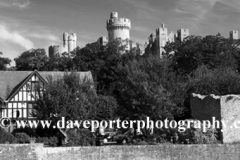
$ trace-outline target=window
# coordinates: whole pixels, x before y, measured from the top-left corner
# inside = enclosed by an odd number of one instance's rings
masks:
[[[16,112],[16,118],[19,118],[20,116],[20,111],[18,109]]]
[[[34,103],[33,105],[33,103],[28,103],[27,106],[27,117],[33,117],[33,112],[34,114],[33,110],[34,112],[33,108]]]

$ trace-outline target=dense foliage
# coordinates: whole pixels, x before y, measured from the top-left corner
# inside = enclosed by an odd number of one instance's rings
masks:
[[[1,57],[0,58],[0,70],[6,70],[7,69],[7,65],[10,65],[11,60],[9,58]],[[0,51],[0,56],[3,55],[2,51],[1,53]]]
[[[3,128],[0,127],[0,144],[11,143],[15,142],[14,141],[14,136],[10,133],[6,132]]]
[[[14,60],[16,64],[16,70],[26,71],[29,70],[47,70],[43,67],[45,67],[45,64],[48,60],[48,58],[44,49],[33,49],[26,51],[22,53],[16,58]]]

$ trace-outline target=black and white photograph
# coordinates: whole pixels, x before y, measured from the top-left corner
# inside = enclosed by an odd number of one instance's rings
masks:
[[[240,0],[234,0],[0,0],[0,160],[240,160],[240,41],[239,37],[240,27]]]

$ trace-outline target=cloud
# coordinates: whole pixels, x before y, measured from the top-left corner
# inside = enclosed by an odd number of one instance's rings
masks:
[[[5,7],[12,8],[17,8],[22,10],[28,8],[30,6],[31,2],[28,0],[0,0],[0,7],[4,7],[5,9]]]
[[[32,41],[26,38],[22,35],[16,31],[11,31],[6,27],[4,25],[0,25],[0,38],[1,40],[5,40],[9,42],[17,44],[22,47],[26,49],[29,49],[34,48],[34,45]]]
[[[182,10],[178,8],[174,9],[175,12],[180,13],[189,13],[186,11]]]
[[[32,33],[27,36],[30,37],[40,39],[49,41],[59,43],[62,41],[57,37],[55,35],[49,34],[43,33],[45,34],[36,33]]]
[[[137,18],[142,19],[154,19],[159,18],[158,16],[163,13],[163,10],[161,10],[155,6],[151,6],[149,2],[148,1],[138,0],[125,0],[123,1],[129,5],[133,6],[136,10],[137,16]]]
[[[179,0],[178,3],[178,9],[184,12],[186,12],[191,15],[198,18],[197,20],[199,21],[205,19],[205,17],[210,10],[211,12],[211,10],[214,6],[218,0]]]
[[[230,7],[234,10],[231,11],[235,10],[234,11],[240,12],[240,1],[238,0],[230,0],[226,1],[222,0],[219,0],[220,3],[221,1],[221,3]]]
[[[13,5],[21,9],[25,9],[29,7],[30,5],[30,1],[28,0],[14,0]]]

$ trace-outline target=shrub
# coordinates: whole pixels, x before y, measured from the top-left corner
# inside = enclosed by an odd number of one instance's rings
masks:
[[[44,143],[42,144],[50,146],[54,147],[58,146],[58,138],[54,136],[50,137],[40,137],[36,138],[36,142],[39,143]]]
[[[33,129],[29,127],[22,128],[21,126],[21,128],[17,128],[12,131],[12,134],[15,135],[17,133],[23,133],[23,132],[30,136],[31,137],[36,137],[35,129]]]
[[[15,142],[18,143],[30,143],[31,138],[30,137],[30,136],[23,132],[19,132],[21,133],[15,133]]]
[[[203,129],[203,125],[199,122],[201,121],[194,121],[197,123],[191,123],[190,128],[187,128],[185,132],[181,132],[175,133],[173,137],[172,137],[174,142],[177,143],[195,144],[208,144],[217,143],[217,130],[213,128],[206,128],[206,130],[204,133]]]
[[[68,143],[69,146],[91,146],[95,145],[95,139],[92,132],[90,130],[86,129],[74,129],[67,132],[69,138]]]
[[[206,128],[206,130],[204,133],[203,129],[203,125],[199,122],[201,121],[191,120],[196,122],[195,125],[192,121],[190,124],[190,128],[187,127],[186,122],[185,125],[181,127],[184,127],[186,130],[184,132],[180,132],[179,133],[178,128],[173,129],[169,128],[162,128],[154,131],[155,133],[156,142],[159,143],[165,143],[184,144],[209,144],[218,143],[217,137],[217,130],[213,128]]]
[[[150,145],[145,141],[141,141],[136,143],[134,144],[136,145]]]
[[[13,143],[14,141],[14,136],[10,133],[6,132],[3,128],[0,127],[0,144],[9,143]]]

